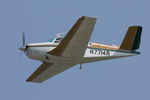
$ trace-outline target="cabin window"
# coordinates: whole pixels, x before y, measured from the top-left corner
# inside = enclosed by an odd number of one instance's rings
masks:
[[[90,46],[93,44],[90,42],[87,44]]]
[[[61,41],[63,38],[59,38],[55,39]]]
[[[56,39],[54,43],[59,43],[61,42],[57,40]]]
[[[60,43],[61,42],[63,38],[57,38],[54,43]]]

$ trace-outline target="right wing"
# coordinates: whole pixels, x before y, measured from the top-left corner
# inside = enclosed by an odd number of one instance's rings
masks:
[[[56,75],[57,74],[58,74],[64,71],[73,66],[74,65],[69,65],[65,64],[67,65],[55,63],[43,63],[26,81],[31,82],[41,83],[46,80]]]
[[[56,48],[49,52],[47,53],[49,54],[58,56],[71,57],[83,57],[89,41],[93,30],[96,22],[96,18],[89,17],[83,16],[82,17],[78,19],[78,20],[71,29],[68,33]]]

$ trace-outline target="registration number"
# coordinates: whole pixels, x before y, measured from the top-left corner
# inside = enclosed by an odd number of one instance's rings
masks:
[[[110,56],[110,51],[106,50],[94,49],[90,49],[90,54],[101,55],[106,56]]]

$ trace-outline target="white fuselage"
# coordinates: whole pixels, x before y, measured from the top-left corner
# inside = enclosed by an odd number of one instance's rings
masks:
[[[92,62],[106,60],[111,59],[124,57],[137,55],[139,53],[135,52],[123,51],[118,50],[114,50],[99,48],[92,47],[88,45],[86,50],[84,56],[80,58],[72,58],[68,57],[56,56],[48,54],[46,53],[49,52],[55,48],[56,48],[59,43],[43,42],[45,43],[35,43],[29,44],[27,45],[27,49],[26,53],[28,57],[32,59],[41,61],[45,62],[58,63],[63,63],[74,64],[78,64]]]

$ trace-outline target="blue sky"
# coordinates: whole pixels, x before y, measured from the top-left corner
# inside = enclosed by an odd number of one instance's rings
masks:
[[[3,100],[51,100],[97,100],[150,100],[150,83],[149,76],[150,78],[149,51],[149,43],[150,31],[149,24],[150,12],[149,14],[150,5],[149,7],[150,2],[147,0],[0,0],[0,37],[1,48],[0,53],[1,55],[0,59],[1,63],[0,72],[0,99]],[[43,42],[49,40],[50,36],[60,32],[68,32],[69,30],[79,17],[84,15],[85,16],[97,17],[97,22],[91,38],[91,41],[107,44],[113,44],[120,45],[126,32],[128,27],[134,25],[139,25],[143,26],[143,30],[141,46],[139,50],[137,50],[142,52],[142,54],[137,56],[107,61],[84,64],[82,70],[79,70],[79,65],[75,66],[72,68],[41,84],[29,83],[25,81],[34,70],[38,68],[41,62],[36,61],[29,59],[23,54],[21,58],[18,57],[20,52],[18,49],[22,44],[22,32],[25,32],[26,38],[27,43],[38,42]]]

